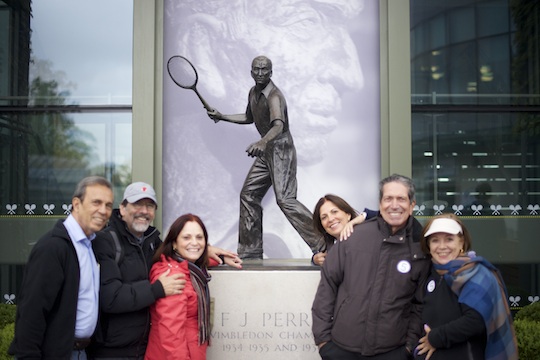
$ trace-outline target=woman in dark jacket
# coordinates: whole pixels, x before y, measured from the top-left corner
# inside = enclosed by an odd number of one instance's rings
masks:
[[[486,359],[509,360],[518,359],[517,344],[508,305],[506,288],[497,269],[491,264],[471,251],[471,239],[468,231],[458,217],[452,214],[445,214],[432,218],[424,228],[421,245],[425,252],[431,254],[433,267],[431,277],[427,281],[423,313],[425,335],[421,338],[415,352],[417,359],[446,360],[475,360]]]
[[[361,223],[368,217],[372,217],[377,216],[378,212],[366,209],[362,213],[358,214],[356,210],[342,198],[336,195],[328,194],[319,199],[314,209],[313,216],[313,223],[316,230],[324,236],[326,245],[325,251],[315,253],[312,258],[313,264],[322,266],[326,256],[327,252],[332,246],[336,240],[344,240],[352,233],[354,225]]]

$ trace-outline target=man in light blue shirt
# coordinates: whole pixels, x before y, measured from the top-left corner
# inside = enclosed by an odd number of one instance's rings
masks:
[[[111,183],[102,177],[92,176],[84,179],[78,184],[72,199],[72,212],[66,220],[59,220],[53,229],[40,238],[31,251],[26,267],[18,300],[14,340],[8,352],[18,359],[34,358],[49,359],[74,359],[83,360],[87,358],[85,350],[96,327],[99,302],[99,268],[90,243],[95,237],[95,233],[103,228],[107,223],[113,209],[113,195]]]
[[[99,305],[99,268],[93,252],[91,242],[95,237],[94,233],[87,237],[72,214],[63,223],[76,250],[80,271],[80,279],[78,295],[77,310],[75,329],[75,338],[79,339],[90,338],[94,331],[97,321]]]

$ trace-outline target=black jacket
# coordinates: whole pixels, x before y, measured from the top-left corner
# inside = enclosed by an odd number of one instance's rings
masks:
[[[426,284],[422,319],[432,329],[428,337],[430,344],[437,349],[429,360],[476,360],[485,358],[486,337],[486,330],[483,318],[476,310],[464,304],[459,303],[457,295],[452,291],[442,276],[433,269],[431,275]],[[424,359],[426,356],[419,356],[418,359]]]
[[[25,267],[23,281],[17,299],[17,309],[15,331],[15,337],[8,352],[18,359],[69,359],[73,351],[79,284],[79,264],[75,248],[63,224],[63,220],[59,220],[51,231],[42,236],[33,247]]]
[[[387,223],[379,216],[355,226],[353,234],[347,241],[338,242],[331,248],[321,270],[321,279],[312,308],[314,340],[316,344],[329,341],[349,351],[368,356],[385,353],[406,345],[410,348],[416,345],[421,333],[421,314],[424,283],[429,273],[430,261],[421,251],[419,242],[413,239],[414,220],[411,216],[406,226],[393,235]]]
[[[150,323],[149,308],[157,299],[165,296],[164,290],[159,281],[153,284],[149,283],[149,271],[152,264],[151,259],[155,251],[160,244],[159,231],[152,226],[146,231],[142,244],[128,231],[118,209],[114,209],[108,228],[98,233],[93,243],[93,248],[100,266],[101,277],[100,300],[100,316],[92,344],[88,350],[89,355],[99,357],[140,356],[144,355],[147,343]],[[115,241],[110,233],[115,231],[121,245],[121,256],[117,261]]]

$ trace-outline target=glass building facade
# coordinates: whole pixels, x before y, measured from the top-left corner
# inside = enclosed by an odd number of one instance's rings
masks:
[[[126,184],[131,181],[132,75],[133,3],[129,0],[109,1],[59,1],[0,0],[0,165],[0,269],[0,291],[6,301],[13,301],[22,277],[22,270],[32,246],[39,237],[70,212],[72,195],[78,181],[87,175],[103,175],[113,183],[116,197],[120,197]]]
[[[540,242],[535,239],[540,231],[540,11],[539,1],[515,0],[456,0],[452,1],[410,0],[411,139],[401,139],[412,144],[411,174],[417,186],[417,206],[414,213],[421,221],[440,212],[452,212],[462,216],[472,233],[474,249],[501,268],[515,308],[537,301],[540,293]],[[107,177],[114,184],[116,200],[121,198],[124,187],[131,181],[133,148],[132,135],[138,125],[133,123],[132,85],[134,76],[133,63],[134,6],[138,3],[132,0],[56,0],[52,1],[0,0],[0,221],[0,291],[6,301],[13,301],[32,244],[58,220],[67,216],[74,186],[82,177],[95,174]],[[142,151],[155,152],[154,146],[140,145]]]
[[[462,217],[471,231],[474,250],[502,268],[515,308],[538,300],[540,246],[536,235],[539,231],[540,193],[540,2],[523,0],[447,1],[411,0],[411,47],[412,175],[417,186],[418,202],[416,213],[420,217],[433,215],[442,212],[452,212]]]

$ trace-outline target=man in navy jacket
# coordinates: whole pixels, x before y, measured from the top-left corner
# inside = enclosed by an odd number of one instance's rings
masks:
[[[99,302],[99,269],[90,243],[95,237],[95,233],[105,226],[112,212],[113,198],[112,186],[105,178],[93,176],[84,179],[78,184],[72,199],[72,211],[67,219],[58,221],[53,229],[40,238],[31,251],[25,270],[21,290],[18,295],[15,334],[9,353],[19,359],[55,359],[86,358],[85,350],[96,327]]]

